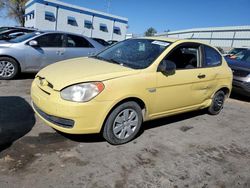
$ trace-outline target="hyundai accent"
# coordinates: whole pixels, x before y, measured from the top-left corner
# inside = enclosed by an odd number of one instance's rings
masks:
[[[53,64],[41,70],[37,75],[32,85],[31,92],[33,103],[33,107],[37,115],[48,125],[59,131],[71,134],[80,134],[101,133],[108,142],[115,145],[127,143],[135,138],[143,122],[172,115],[206,108],[210,114],[216,115],[222,110],[225,98],[229,96],[232,86],[232,72],[219,52],[214,48],[201,42],[190,40],[179,40],[154,37],[152,38],[145,38],[129,39],[118,43],[108,48],[94,57],[72,59]]]

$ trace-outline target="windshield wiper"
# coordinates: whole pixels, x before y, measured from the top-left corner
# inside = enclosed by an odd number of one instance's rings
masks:
[[[91,58],[94,58],[99,60],[108,61],[106,59],[96,55],[95,56],[91,56]]]
[[[122,66],[123,66],[123,63],[121,63],[114,59],[106,59],[102,57],[98,56],[92,56],[92,58],[97,58],[95,59],[106,61],[111,63],[118,64]]]
[[[122,65],[123,67],[123,63],[121,63],[114,59],[108,59],[110,60],[106,60],[112,63]]]

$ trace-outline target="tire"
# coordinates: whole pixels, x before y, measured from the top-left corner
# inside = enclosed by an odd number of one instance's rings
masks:
[[[214,96],[213,95],[212,103],[208,109],[208,113],[212,115],[216,115],[220,113],[223,108],[225,99],[225,94],[224,92],[220,90],[221,91],[216,92]]]
[[[106,141],[113,145],[117,145],[124,144],[134,139],[139,131],[143,120],[142,115],[142,110],[139,105],[135,102],[130,101],[132,102],[126,102],[116,107],[109,115],[105,122],[102,134]]]
[[[13,59],[8,57],[0,57],[0,80],[10,80],[14,78],[18,75],[19,71],[19,67],[17,62]]]

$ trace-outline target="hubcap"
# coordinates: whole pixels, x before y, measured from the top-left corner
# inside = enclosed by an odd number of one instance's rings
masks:
[[[224,100],[224,96],[222,95],[218,95],[214,100],[214,110],[217,111],[221,110],[223,106]]]
[[[116,117],[113,124],[113,132],[116,137],[120,139],[125,139],[132,135],[135,131],[139,123],[138,118],[139,120],[138,115],[136,111],[132,109],[126,109],[122,111],[116,116]]]
[[[6,61],[0,61],[0,76],[6,78],[7,78],[13,75],[15,70],[15,69],[14,65],[10,62]]]

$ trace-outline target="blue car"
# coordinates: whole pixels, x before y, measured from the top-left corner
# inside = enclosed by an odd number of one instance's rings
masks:
[[[225,58],[233,72],[233,91],[240,94],[250,97],[250,49],[248,49],[243,51],[242,51],[237,54],[236,54],[234,59],[227,57],[225,57]]]

